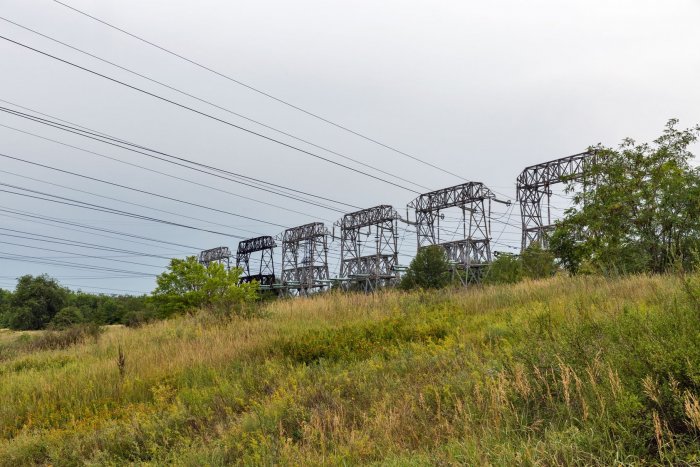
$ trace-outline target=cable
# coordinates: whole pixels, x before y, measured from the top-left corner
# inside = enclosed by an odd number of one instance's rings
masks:
[[[19,233],[24,235],[19,235],[3,233],[3,237],[9,237],[41,242],[65,245],[88,249],[105,251],[129,253],[135,256],[142,257],[150,257],[169,260],[172,259],[165,256],[131,251],[92,243],[76,241],[60,237],[56,237],[13,229],[4,228],[0,228],[0,230],[10,232]],[[41,238],[35,238],[27,237],[27,235],[35,236]]]
[[[164,267],[160,266],[154,265],[149,264],[111,258],[102,257],[91,255],[86,255],[73,252],[69,252],[64,250],[59,250],[23,244],[17,243],[12,242],[0,241],[0,244],[4,244],[34,249],[39,250],[48,251],[56,253],[63,253],[73,255],[79,258],[102,259],[107,259],[105,260],[128,264],[144,266],[161,269]],[[52,258],[54,261],[58,258]],[[51,258],[45,258],[43,259],[51,259]]]
[[[163,195],[105,180],[54,167],[1,153],[0,156],[17,161],[55,171],[90,180],[143,194],[197,207],[220,213],[242,218],[282,228],[287,228],[286,226],[256,218],[214,208]],[[251,233],[257,234],[255,231]],[[175,214],[170,212],[170,214]]]
[[[301,153],[374,179],[417,194],[421,194],[414,190],[382,178],[322,156],[312,152],[244,127],[178,102],[159,95],[138,87],[119,80],[48,53],[32,47],[4,36],[0,35],[0,39],[68,65],[115,83],[175,106],[192,112],[199,115],[221,123],[231,127]]]
[[[355,163],[379,172],[383,174],[428,190],[432,190],[431,189],[417,183],[358,160],[333,150],[296,136],[295,135],[259,121],[182,90],[162,82],[123,66],[81,49],[8,19],[0,16],[0,19],[32,33],[59,44],[85,55],[144,79],[191,98],[248,121],[298,141],[338,156]]]
[[[136,167],[149,172],[159,174],[172,179],[178,180],[204,188],[244,199],[261,204],[266,205],[297,214],[308,216],[308,213],[298,211],[278,205],[228,191],[181,177],[177,176],[136,164],[125,161],[109,156],[102,154],[45,137],[13,127],[1,123],[0,126],[5,128],[50,142],[68,147],[129,166]],[[330,222],[330,220],[319,218],[320,219]]]
[[[30,193],[34,193],[34,195],[29,195],[25,193],[19,193],[1,189],[0,192],[3,192],[20,196],[81,208],[143,220],[190,229],[243,240],[246,238],[237,235],[229,234],[170,221],[120,210],[59,196],[25,188],[10,184],[0,183],[0,185],[18,190],[26,191]],[[44,198],[36,195],[48,196],[57,199]]]
[[[23,255],[18,255],[0,251],[0,255],[6,255],[4,256],[0,256],[0,259],[48,265],[53,265],[63,267],[111,272],[123,274],[131,274],[135,276],[150,277],[156,277],[156,275],[137,271],[132,271],[82,264],[84,263],[76,263],[65,261],[58,261],[40,260],[33,256]]]
[[[154,239],[133,234],[118,231],[110,229],[101,228],[73,222],[63,219],[59,219],[41,215],[25,211],[15,210],[9,209],[5,206],[0,205],[0,212],[11,213],[33,219],[30,221],[5,214],[3,216],[22,220],[23,221],[36,223],[66,230],[74,231],[102,237],[116,239],[120,241],[140,244],[153,247],[153,245],[133,240],[128,240],[92,232],[68,228],[60,225],[54,225],[41,222],[34,219],[40,219],[59,224],[75,226],[80,228],[119,235],[130,238],[141,239],[152,242],[178,246],[194,250],[202,250],[201,247],[190,246],[178,243]],[[171,248],[163,248],[173,251]]]
[[[447,170],[398,149],[333,121],[275,96],[213,69],[193,60],[165,48],[98,18],[58,0],[53,1],[80,14],[98,22],[169,54],[216,75],[246,88],[250,90],[326,123],[347,132],[401,155],[455,177],[461,180],[466,180],[465,178]]]
[[[287,187],[211,166],[132,143],[91,130],[87,131],[67,125],[55,122],[11,109],[0,107],[0,111],[4,112],[58,129],[84,137],[168,163],[237,183],[281,196],[339,212],[345,212],[330,207],[287,194],[282,193],[221,175],[206,171],[211,170],[263,184],[342,205],[358,209],[361,207]],[[83,151],[114,160],[114,158],[39,136],[38,137]],[[169,160],[134,148],[139,148],[173,159]],[[207,169],[206,170],[186,165],[190,164]],[[27,134],[34,134],[14,129]],[[126,145],[131,147],[121,146]]]

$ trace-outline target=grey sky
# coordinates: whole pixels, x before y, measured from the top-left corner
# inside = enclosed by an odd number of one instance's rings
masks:
[[[700,122],[700,1],[518,1],[478,2],[352,1],[265,1],[257,2],[201,1],[66,0],[70,4],[254,86],[472,180],[481,182],[514,199],[514,179],[524,166],[579,152],[595,142],[613,146],[626,136],[645,141],[657,136],[668,118],[677,117],[685,127]],[[0,40],[0,98],[163,151],[363,207],[392,203],[401,213],[415,194],[325,163],[130,90]],[[49,0],[0,0],[1,16],[243,114],[433,189],[453,185],[460,180],[357,138],[197,68],[77,14]],[[337,220],[340,214],[188,171],[0,113],[0,123],[196,181],[299,211],[305,215],[246,201],[69,149],[0,127],[0,152],[291,227],[318,219]],[[279,233],[282,228],[186,206],[2,159],[0,169],[233,227],[242,231],[95,197],[0,172],[0,182],[242,236]],[[38,201],[0,192],[0,209],[15,209],[204,248],[223,245],[236,249],[236,239]],[[128,74],[1,21],[0,34],[273,137],[270,131]],[[92,279],[119,274],[0,260],[0,287],[11,287],[19,274],[48,272],[69,284],[141,291],[152,290],[152,279]],[[183,255],[194,250],[174,246],[174,251],[22,221],[0,212],[0,227],[167,255]],[[159,272],[165,260],[126,257],[118,259],[154,264],[155,268],[97,259],[57,259],[133,271]],[[492,229],[501,250],[518,245],[519,231],[496,222]],[[50,258],[71,256],[0,243],[0,256],[12,254]],[[116,254],[6,237],[0,232],[0,240],[96,255]],[[416,240],[411,234],[402,244],[402,252],[412,254]],[[355,165],[284,137],[280,138],[346,164]],[[508,223],[519,225],[517,207]]]

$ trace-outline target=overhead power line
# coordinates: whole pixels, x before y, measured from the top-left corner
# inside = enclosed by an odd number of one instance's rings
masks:
[[[256,218],[211,207],[156,193],[105,180],[43,164],[26,160],[21,158],[0,153],[0,157],[2,157],[66,174],[81,178],[90,180],[147,195],[208,210],[222,214],[225,214],[277,227],[286,228],[286,226]]]
[[[317,144],[288,132],[242,114],[203,98],[197,96],[173,86],[148,76],[84,50],[6,18],[0,16],[0,19],[39,36],[87,56],[102,62],[138,77],[208,105],[245,120],[273,131],[277,133],[337,156],[362,166],[407,183],[429,190],[432,190],[425,186],[374,166],[353,158],[329,148]]]
[[[459,175],[380,141],[320,115],[296,105],[284,99],[275,96],[270,93],[253,86],[207,66],[201,63],[177,53],[99,18],[98,18],[70,5],[58,0],[53,0],[54,2],[102,24],[158,49],[170,55],[174,56],[191,64],[266,97],[284,105],[363,139],[380,146],[393,152],[435,169],[464,181],[467,179]]]
[[[156,99],[191,112],[220,123],[298,152],[329,163],[379,181],[413,193],[420,194],[420,192],[396,183],[333,160],[304,149],[231,122],[157,94],[127,83],[77,64],[7,37],[0,35],[0,39],[4,40],[15,45],[89,73]]]
[[[81,126],[74,124],[68,125],[60,122],[66,121],[50,116],[58,121],[53,121],[22,112],[0,106],[0,111],[38,123],[135,153],[167,163],[236,183],[295,200],[342,213],[344,211],[296,196],[274,190],[279,189],[357,209],[361,209],[357,206],[340,201],[273,183],[212,166],[150,148],[92,130],[87,131]],[[9,127],[11,129],[35,136],[102,157],[119,161],[119,159],[112,158],[101,154],[54,140]],[[236,178],[240,178],[251,181],[250,183],[241,181]],[[274,187],[273,189],[259,186],[255,184]]]
[[[15,218],[20,220],[76,232],[86,233],[91,235],[114,239],[124,242],[133,243],[153,247],[153,245],[135,240],[133,239],[143,240],[157,244],[176,246],[198,251],[203,248],[194,246],[147,237],[130,233],[99,227],[92,226],[63,219],[60,219],[25,211],[10,209],[5,206],[0,206],[0,212],[9,213],[21,216],[20,218],[3,213],[3,217]],[[103,232],[121,236],[127,238],[121,238],[95,232]],[[171,247],[158,247],[173,251]],[[64,225],[69,225],[78,229],[67,227]],[[40,222],[41,219],[48,222]],[[30,221],[24,218],[32,219]]]
[[[3,192],[19,196],[65,205],[101,212],[112,214],[174,226],[238,239],[245,239],[245,237],[198,227],[143,215],[76,200],[18,186],[4,183],[0,183],[0,185],[17,190],[25,191],[32,194],[14,192],[9,190],[0,189],[0,192]]]

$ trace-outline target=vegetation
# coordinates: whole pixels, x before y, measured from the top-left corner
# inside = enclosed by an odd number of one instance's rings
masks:
[[[435,245],[431,245],[419,250],[411,263],[402,280],[401,288],[408,290],[413,288],[434,289],[445,287],[450,283],[451,279],[450,266],[445,252],[442,247]]]
[[[600,146],[596,148],[596,163],[588,166],[584,175],[585,184],[572,182],[569,191],[574,192],[574,206],[558,226],[552,238],[551,249],[570,272],[632,273],[645,272],[663,272],[676,265],[691,268],[696,262],[696,255],[700,241],[700,171],[690,165],[694,155],[688,149],[700,133],[700,126],[685,130],[676,129],[677,121],[671,119],[662,135],[651,144],[639,144],[628,138],[617,150]]]
[[[0,328],[6,327],[17,330],[62,329],[75,325],[92,324],[98,325],[127,323],[130,317],[137,313],[142,313],[149,316],[156,316],[156,312],[145,297],[96,295],[79,291],[73,292],[63,287],[55,280],[45,275],[39,276],[27,276],[19,277],[15,292],[0,290]]]
[[[226,269],[222,263],[211,263],[207,266],[200,264],[195,256],[191,256],[183,260],[175,258],[171,260],[168,270],[157,277],[157,287],[153,293],[153,300],[166,316],[174,313],[206,307],[210,307],[229,310],[242,303],[254,301],[257,297],[258,283],[238,283],[242,272],[239,268]]]
[[[440,293],[395,291],[371,295],[337,294],[267,303],[262,317],[246,318],[201,312],[134,328],[112,327],[97,340],[90,338],[65,348],[39,350],[26,347],[40,334],[0,333],[0,465],[50,464],[54,465],[143,463],[192,465],[277,464],[495,465],[630,464],[697,464],[700,460],[697,447],[700,440],[700,276],[635,276],[612,280],[591,276],[563,277],[481,289],[446,289]]]

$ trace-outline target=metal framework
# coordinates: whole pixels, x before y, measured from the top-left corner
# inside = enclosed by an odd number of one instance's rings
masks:
[[[257,281],[264,286],[270,286],[275,283],[275,275],[273,253],[274,248],[277,246],[272,236],[262,236],[255,238],[249,239],[239,242],[236,255],[236,266],[243,269],[244,274],[240,279],[241,283]],[[251,256],[260,251],[260,265],[257,274],[251,274],[250,269],[250,264]]]
[[[350,279],[345,284],[346,288],[352,283],[361,285],[365,291],[370,291],[382,286],[395,284],[400,277],[396,268],[398,264],[398,222],[399,216],[392,206],[386,205],[382,205],[343,215],[342,220],[338,222],[341,232],[341,254],[340,279]]]
[[[221,246],[219,247],[207,250],[201,251],[198,257],[199,263],[207,267],[212,263],[220,263],[225,265],[227,269],[230,269],[230,263],[231,253],[228,247]]]
[[[521,249],[525,250],[531,244],[538,243],[545,249],[548,245],[548,234],[553,228],[551,216],[551,185],[573,181],[582,181],[587,165],[595,162],[595,152],[586,152],[542,163],[525,168],[517,178],[517,199],[520,203],[522,224],[522,238]],[[546,222],[543,213],[543,202],[546,202]]]
[[[322,223],[318,222],[287,229],[282,235],[282,284],[289,293],[295,291],[300,295],[307,295],[312,289],[321,289],[329,285],[330,281],[328,266],[328,238],[329,232]]]
[[[431,245],[440,245],[445,249],[448,259],[454,265],[453,274],[459,269],[468,271],[467,278],[461,278],[465,281],[470,275],[476,278],[481,267],[491,262],[490,227],[491,201],[502,202],[484,184],[477,182],[470,182],[420,195],[407,206],[416,210],[415,214],[418,249]],[[445,218],[441,211],[450,208],[460,208],[462,217],[453,233],[460,233],[462,238],[454,241],[442,242],[440,236],[440,220]]]

